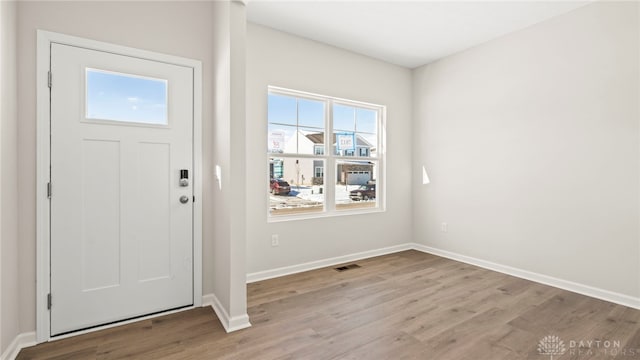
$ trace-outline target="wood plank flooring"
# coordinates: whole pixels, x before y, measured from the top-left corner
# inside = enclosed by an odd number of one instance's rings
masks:
[[[341,272],[326,268],[255,283],[248,285],[248,311],[253,327],[226,335],[211,308],[200,308],[71,338],[38,345],[21,351],[18,359],[347,359],[452,359],[456,360],[509,359],[550,359],[551,352],[544,356],[538,352],[539,342],[548,335],[558,336],[564,345],[564,353],[557,349],[552,359],[640,359],[640,311],[416,251],[407,251],[355,262],[362,267]]]

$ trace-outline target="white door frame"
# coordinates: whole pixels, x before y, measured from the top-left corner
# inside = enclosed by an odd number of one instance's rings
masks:
[[[37,88],[37,119],[36,130],[37,134],[36,197],[36,275],[37,279],[36,290],[36,339],[38,343],[45,342],[51,339],[50,326],[50,313],[47,307],[47,300],[50,289],[50,206],[46,188],[50,178],[50,94],[48,73],[50,68],[51,44],[56,43],[112,53],[193,68],[194,79],[193,118],[193,187],[195,199],[193,206],[193,307],[202,306],[202,158],[202,65],[200,61],[91,40],[47,31],[37,30],[36,84]]]

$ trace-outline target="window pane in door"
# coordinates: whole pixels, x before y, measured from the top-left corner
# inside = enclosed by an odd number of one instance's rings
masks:
[[[168,121],[167,110],[167,100],[168,80],[158,79],[87,68],[86,73],[86,118],[93,120],[106,120],[157,125],[167,125]]]

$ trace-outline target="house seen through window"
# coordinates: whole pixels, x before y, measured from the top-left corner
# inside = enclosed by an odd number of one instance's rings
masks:
[[[384,111],[382,106],[270,87],[268,95],[268,147],[267,151],[269,166],[269,212],[272,217],[302,214],[323,214],[348,211],[382,210],[382,182],[383,157],[381,134]]]

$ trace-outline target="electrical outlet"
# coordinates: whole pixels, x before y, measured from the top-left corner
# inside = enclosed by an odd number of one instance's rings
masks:
[[[279,245],[279,235],[277,234],[273,234],[271,237],[271,246],[274,247],[280,246]]]
[[[441,231],[446,233],[447,231],[448,233],[448,224],[446,222],[442,222],[444,223],[441,223]]]

